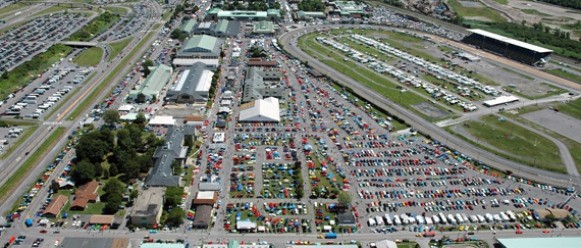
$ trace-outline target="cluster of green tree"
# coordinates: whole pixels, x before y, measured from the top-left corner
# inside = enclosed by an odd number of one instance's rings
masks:
[[[102,190],[106,193],[100,197],[101,201],[106,202],[105,206],[103,210],[104,214],[115,214],[120,208],[123,203],[123,195],[125,191],[126,187],[119,179],[115,178],[110,178],[104,186]]]
[[[226,3],[220,7],[225,10],[242,10],[261,11],[265,11],[268,9],[280,9],[281,7],[280,3],[275,1],[276,2],[270,3],[266,3],[266,1],[260,0],[250,0],[246,1],[235,1],[231,3]]]
[[[185,212],[179,205],[181,204],[182,196],[184,192],[183,188],[179,187],[167,187],[164,197],[164,211],[162,214],[161,222],[167,226],[172,227],[177,227],[184,223]]]
[[[154,66],[154,62],[152,60],[148,59],[143,62],[141,66],[142,66],[142,69],[145,77],[147,77],[150,73],[151,72],[149,68],[150,67]]]
[[[176,39],[182,42],[186,39],[187,39],[189,35],[188,34],[187,32],[182,30],[178,28],[175,28],[170,34],[170,38],[172,39]]]
[[[296,199],[300,201],[304,196],[304,181],[301,175],[301,173],[295,173],[294,184],[295,182],[296,188]],[[296,161],[294,164],[294,168],[292,168],[296,171],[301,171],[301,163],[300,161]]]
[[[553,49],[556,53],[563,56],[577,59],[581,59],[581,42],[570,39],[570,33],[558,28],[553,28],[546,26],[539,22],[529,26],[523,21],[521,24],[505,22],[500,23],[484,23],[483,29],[488,29],[492,31],[499,30],[503,31],[513,38],[521,40],[525,42],[539,43],[542,45],[550,46],[549,48]]]
[[[120,19],[120,14],[114,14],[108,11],[106,11],[91,21],[84,27],[79,30],[70,36],[69,40],[78,41],[88,41],[106,31],[116,22]]]
[[[577,9],[581,9],[581,0],[541,0],[539,1],[544,2],[561,6],[566,7]]]
[[[322,2],[321,0],[302,0],[298,5],[299,10],[306,11],[316,11],[320,12],[325,10],[325,6]]]
[[[266,57],[267,55],[263,48],[257,46],[254,46],[250,49],[251,57],[254,58]]]
[[[106,178],[119,176],[123,181],[127,181],[138,178],[140,173],[146,173],[153,165],[152,157],[156,147],[163,144],[163,141],[159,139],[153,134],[144,131],[145,118],[143,116],[131,124],[125,126],[115,132],[108,128],[117,124],[118,120],[118,112],[114,110],[109,110],[105,114],[103,118],[107,126],[99,130],[93,130],[81,136],[75,146],[76,154],[75,165],[71,173],[71,177],[77,185],[81,185],[89,181],[102,177]],[[102,165],[106,161],[109,165],[108,170],[104,170]]]
[[[212,78],[211,84],[211,88],[209,90],[209,94],[208,92],[210,102],[213,101],[216,91],[218,81],[220,77],[221,68],[219,65],[218,67]]]
[[[37,55],[32,59],[23,63],[9,72],[3,72],[0,78],[0,98],[3,98],[10,93],[29,83],[34,78],[44,71],[47,68],[60,59],[68,55],[72,50],[72,48],[61,44],[55,44],[46,51]]]

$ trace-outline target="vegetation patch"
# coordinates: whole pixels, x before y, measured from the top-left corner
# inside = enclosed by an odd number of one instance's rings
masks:
[[[552,69],[548,70],[544,70],[547,72],[554,75],[570,80],[577,83],[581,83],[581,75],[576,74],[560,69]]]
[[[493,115],[482,116],[480,121],[469,121],[462,125],[464,129],[477,140],[473,140],[469,137],[465,137],[478,145],[487,149],[482,143],[488,144],[493,146],[499,150],[505,151],[510,154],[512,158],[535,167],[561,173],[566,173],[566,168],[562,165],[560,155],[557,146],[549,140],[535,133],[515,124]]]
[[[125,48],[133,39],[132,37],[128,37],[116,42],[109,43],[109,45],[111,48],[111,53],[108,59],[110,61],[117,57],[118,54],[125,49]]]
[[[499,14],[496,10],[486,7],[474,7],[474,8],[462,6],[457,0],[448,0],[449,5],[457,14],[460,20],[467,18],[482,17],[494,22],[504,22],[507,20]]]
[[[18,66],[11,71],[3,73],[0,77],[0,98],[4,98],[11,93],[17,91],[25,86],[41,74],[54,63],[67,56],[72,50],[72,48],[61,44],[55,44],[49,48],[46,52],[37,55],[32,59]]]
[[[551,16],[547,14],[539,11],[535,9],[522,9],[521,11],[528,14],[543,16]]]
[[[106,31],[115,23],[120,19],[120,14],[114,14],[108,11],[104,12],[97,17],[91,21],[85,26],[81,29],[76,32],[69,37],[69,40],[74,41],[90,41],[95,37]]]
[[[78,54],[73,60],[74,63],[80,66],[94,66],[98,65],[102,58],[103,54],[103,50],[99,47],[91,47]]]

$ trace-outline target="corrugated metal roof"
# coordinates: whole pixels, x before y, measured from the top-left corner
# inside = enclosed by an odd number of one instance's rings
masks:
[[[226,33],[229,23],[229,21],[224,19],[220,20],[219,20],[215,28],[215,32],[218,33]]]
[[[216,37],[205,35],[194,35],[193,37],[189,39],[183,47],[183,50],[186,50],[198,48],[204,49],[209,51],[213,51],[216,44],[217,44],[218,40]]]
[[[173,70],[172,68],[164,64],[160,64],[160,65],[154,68],[150,73],[143,83],[140,89],[140,92],[146,95],[155,95],[159,93],[167,83],[171,77]]]
[[[510,44],[531,50],[537,52],[542,53],[546,53],[553,52],[553,50],[548,49],[527,43],[517,40],[500,35],[483,30],[479,29],[469,29],[470,32],[484,36]]]
[[[560,248],[578,248],[581,243],[581,237],[554,237],[548,238],[499,238],[498,240],[504,247],[509,248],[542,248],[551,247],[556,245]]]

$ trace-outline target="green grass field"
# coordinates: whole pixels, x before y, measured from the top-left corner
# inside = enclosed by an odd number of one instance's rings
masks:
[[[511,154],[510,158],[517,161],[540,168],[561,173],[566,173],[566,168],[562,165],[560,155],[556,145],[543,137],[508,121],[500,121],[497,116],[488,115],[481,117],[480,121],[468,121],[462,126],[465,130],[479,140],[470,140],[477,145],[484,147],[492,152],[498,153],[481,145],[484,143],[494,146],[496,149],[504,151],[509,154]]]
[[[131,37],[127,37],[129,38],[126,38],[116,42],[109,43],[109,45],[111,48],[111,53],[108,59],[109,61],[113,60],[126,46],[134,39]]]
[[[7,17],[8,17],[8,13],[14,11],[21,9],[23,9],[27,6],[21,3],[14,3],[0,9],[0,18]]]
[[[22,64],[11,71],[3,74],[0,78],[0,98],[4,98],[9,94],[27,85],[30,81],[34,79],[47,68],[67,55],[72,51],[72,48],[64,45],[57,44],[50,47],[46,52],[36,55],[33,59]]]
[[[80,66],[95,66],[99,64],[103,55],[103,51],[102,48],[98,47],[91,47],[80,53],[76,56],[73,60],[74,63]]]
[[[456,12],[458,16],[469,19],[472,17],[482,17],[494,22],[503,22],[507,20],[499,14],[494,10],[490,8],[485,7],[484,5],[481,7],[476,7],[472,8],[463,6],[456,0],[448,0],[449,6]]]
[[[52,149],[64,133],[66,129],[62,127],[57,127],[49,137],[41,144],[37,150],[31,152],[28,156],[24,162],[4,184],[0,188],[0,198],[3,198],[8,195],[15,186],[22,181],[23,177],[30,171],[38,164],[38,160],[45,155],[45,153]]]
[[[573,82],[580,83],[581,85],[581,75],[574,74],[560,69],[549,69],[551,70],[546,70],[544,71],[554,75],[570,80]]]
[[[556,107],[562,112],[573,117],[578,118],[576,119],[581,119],[581,98],[576,100],[565,104],[561,104]]]
[[[541,16],[551,16],[547,14],[539,11],[535,9],[521,9],[522,12],[529,14]]]
[[[39,12],[33,15],[33,17],[36,17],[44,15],[51,13],[58,12],[63,10],[68,9],[68,7],[62,6],[52,6]]]
[[[89,23],[79,30],[71,35],[68,40],[73,41],[89,41],[100,34],[106,31],[114,24],[120,19],[120,15],[112,13],[108,11],[101,14],[89,22]]]
[[[128,12],[127,8],[121,7],[109,6],[104,8],[107,9],[105,10],[112,12],[110,13],[124,15]]]

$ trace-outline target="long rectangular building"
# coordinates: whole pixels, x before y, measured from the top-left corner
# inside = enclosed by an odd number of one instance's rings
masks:
[[[517,40],[493,33],[484,30],[476,29],[468,29],[472,33],[463,39],[463,42],[474,45],[479,48],[493,52],[514,60],[527,64],[534,65],[541,63],[545,63],[549,60],[552,53],[552,50],[541,47]]]

